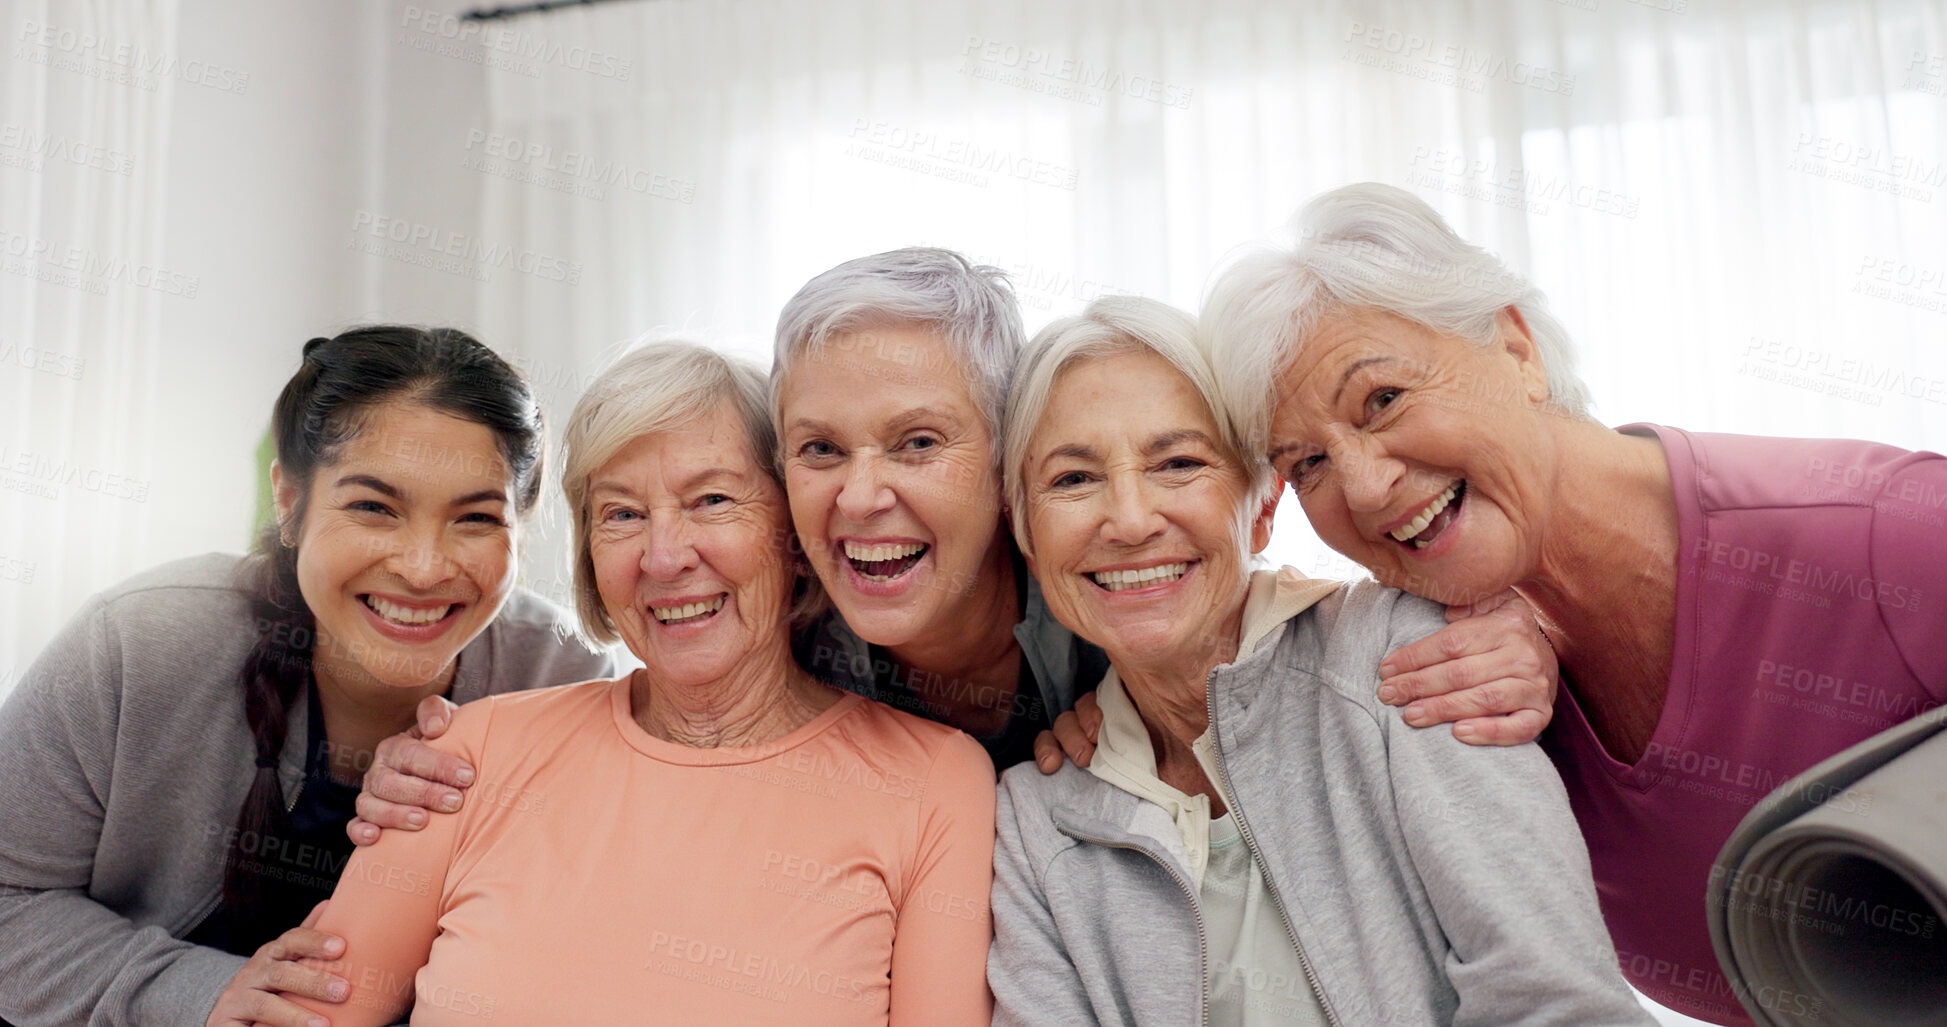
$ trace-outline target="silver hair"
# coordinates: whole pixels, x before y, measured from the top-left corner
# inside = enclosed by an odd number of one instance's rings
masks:
[[[1226,414],[1212,369],[1195,336],[1196,322],[1185,312],[1160,301],[1135,296],[1104,296],[1090,303],[1081,314],[1056,320],[1042,329],[1025,347],[1008,400],[1002,463],[1003,487],[1016,539],[1024,552],[1033,553],[1026,522],[1025,467],[1029,442],[1047,408],[1057,378],[1066,367],[1081,359],[1147,350],[1163,358],[1188,380],[1205,401],[1220,432],[1219,443],[1246,473],[1248,501],[1240,515],[1247,526],[1255,504],[1267,499],[1273,476],[1261,453],[1245,449],[1231,419]]]
[[[847,261],[811,279],[783,306],[777,326],[771,384],[771,409],[775,418],[786,379],[797,360],[820,351],[833,337],[857,334],[876,328],[915,326],[937,332],[948,343],[994,441],[994,460],[1000,459],[1000,427],[1009,383],[1022,346],[1024,331],[1020,309],[1003,271],[994,267],[975,264],[956,252],[931,247],[908,247]]]
[[[725,355],[696,342],[672,339],[649,342],[627,352],[594,378],[578,401],[564,431],[562,447],[562,488],[573,519],[573,593],[582,635],[595,644],[613,644],[620,636],[600,597],[591,551],[591,515],[587,502],[591,476],[637,438],[661,432],[679,430],[711,415],[724,400],[731,402],[739,416],[752,459],[777,483],[782,503],[784,486],[776,459],[776,440],[768,408],[766,375],[751,362]],[[803,624],[822,607],[823,593],[806,567],[800,567],[792,620]],[[799,563],[794,537],[780,548],[781,558]]]
[[[1265,452],[1277,374],[1329,316],[1366,309],[1391,314],[1484,346],[1497,338],[1497,314],[1514,305],[1525,320],[1547,373],[1550,410],[1569,416],[1588,418],[1589,392],[1575,371],[1575,355],[1566,329],[1548,312],[1542,292],[1491,254],[1461,239],[1430,206],[1404,189],[1376,183],[1359,183],[1321,194],[1300,211],[1296,245],[1257,247],[1236,258],[1212,278],[1199,325],[1224,401],[1252,453]]]

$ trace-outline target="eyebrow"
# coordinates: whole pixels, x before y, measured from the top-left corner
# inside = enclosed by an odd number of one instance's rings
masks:
[[[1378,363],[1391,362],[1393,358],[1385,356],[1374,356],[1360,359],[1347,367],[1341,376],[1333,395],[1332,405],[1336,408],[1344,388],[1355,373],[1366,366]]]
[[[731,468],[719,466],[707,468],[689,476],[680,482],[677,491],[683,491],[695,487],[700,483],[716,478],[728,478],[734,480],[740,480],[744,477],[743,473]],[[613,481],[604,480],[591,483],[589,487],[589,497],[607,493],[629,496],[637,495],[633,489],[623,484]]]
[[[1206,433],[1196,429],[1179,429],[1157,434],[1145,445],[1143,450],[1146,455],[1153,454],[1186,442],[1197,442],[1216,449],[1214,442]]]
[[[1068,443],[1056,447],[1043,456],[1039,462],[1044,463],[1060,458],[1065,457],[1088,462],[1101,462],[1101,456],[1099,452],[1089,446],[1079,443]]]
[[[338,487],[356,486],[370,489],[396,501],[403,501],[405,497],[400,489],[381,479],[367,474],[350,474],[340,478],[334,483]],[[499,489],[484,489],[453,499],[450,505],[456,507],[485,502],[508,502],[505,493]]]

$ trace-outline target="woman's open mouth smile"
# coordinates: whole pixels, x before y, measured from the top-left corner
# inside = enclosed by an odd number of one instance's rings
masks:
[[[1143,567],[1087,572],[1085,576],[1104,592],[1114,593],[1160,591],[1179,582],[1198,561],[1180,561]]]
[[[911,540],[869,542],[847,539],[840,543],[841,553],[850,572],[848,576],[856,587],[870,594],[889,594],[902,590],[932,548],[927,544]]]
[[[369,623],[384,636],[403,642],[417,642],[429,640],[442,634],[467,603],[426,601],[409,602],[366,593],[357,595]]]
[[[650,604],[649,609],[656,621],[666,626],[682,626],[702,623],[711,619],[719,613],[727,601],[728,593],[721,593],[711,597],[673,600],[663,605]]]
[[[1459,516],[1466,492],[1466,480],[1457,480],[1429,502],[1417,515],[1387,532],[1395,542],[1415,550],[1421,550],[1433,544]]]

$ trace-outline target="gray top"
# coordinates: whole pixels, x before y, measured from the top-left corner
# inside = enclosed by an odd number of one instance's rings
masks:
[[[49,1025],[201,1025],[244,958],[179,940],[217,905],[234,826],[254,775],[255,747],[244,718],[239,672],[257,633],[247,597],[234,586],[239,556],[211,554],[165,564],[91,598],[36,660],[0,710],[0,1016],[22,1027]],[[517,589],[496,618],[460,655],[450,697],[459,704],[490,694],[613,676],[614,661],[565,635],[570,622],[553,603]],[[295,795],[303,773],[307,734],[307,697],[301,693],[292,707],[279,773],[286,796]]]
[[[1586,852],[1554,768],[1535,746],[1473,747],[1457,742],[1446,728],[1415,730],[1376,700],[1377,664],[1383,655],[1442,626],[1440,607],[1365,580],[1345,585],[1277,628],[1255,650],[1211,674],[1210,704],[1218,761],[1240,830],[1261,860],[1266,886],[1285,913],[1333,1024],[1653,1025],[1626,987],[1598,910]],[[999,796],[989,980],[996,998],[995,1024],[1179,1024],[1204,1022],[1206,927],[1178,830],[1163,808],[1067,763],[1050,777],[1027,765],[1003,774]]]

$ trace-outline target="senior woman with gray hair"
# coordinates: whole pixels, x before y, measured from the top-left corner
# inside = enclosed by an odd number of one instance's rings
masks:
[[[1426,203],[1397,188],[1364,183],[1321,195],[1301,216],[1301,243],[1248,254],[1215,279],[1203,318],[1218,385],[1249,447],[1289,480],[1320,538],[1388,583],[1450,603],[1511,588],[1528,599],[1561,660],[1565,690],[1560,716],[1543,741],[1561,773],[1590,850],[1605,916],[1631,983],[1664,1005],[1721,1024],[1749,1022],[1712,951],[1703,901],[1714,857],[1751,805],[1814,763],[1947,700],[1947,635],[1932,604],[1947,593],[1947,550],[1931,520],[1932,503],[1947,492],[1947,458],[1866,442],[1704,434],[1642,423],[1611,430],[1590,417],[1567,334],[1531,284],[1455,234]]]
[[[1597,910],[1584,850],[1554,771],[1536,747],[1471,747],[1444,731],[1413,730],[1376,700],[1378,657],[1441,626],[1441,608],[1374,582],[1314,582],[1291,570],[1250,572],[1250,556],[1266,544],[1278,495],[1267,467],[1238,444],[1186,315],[1154,301],[1113,297],[1049,326],[1027,347],[1007,409],[1004,479],[1016,534],[1055,617],[1108,652],[1113,666],[1097,691],[1103,716],[1099,748],[1087,770],[1068,764],[1051,777],[1020,767],[1004,774],[999,795],[990,977],[998,1023],[1649,1024],[1624,985]]]
[[[694,344],[661,343],[630,352],[592,384],[565,429],[563,486],[574,515],[574,585],[583,633],[598,643],[621,640],[646,667],[622,678],[498,696],[461,707],[437,747],[468,760],[480,776],[467,807],[416,832],[391,832],[351,858],[320,927],[346,939],[342,973],[354,990],[341,1008],[309,1004],[337,1026],[390,1024],[410,1005],[414,1024],[460,1024],[491,1016],[510,1023],[984,1024],[990,1004],[983,977],[992,835],[992,765],[964,734],[821,685],[791,659],[790,618],[812,584],[796,564],[783,490],[774,473],[763,373]]]

